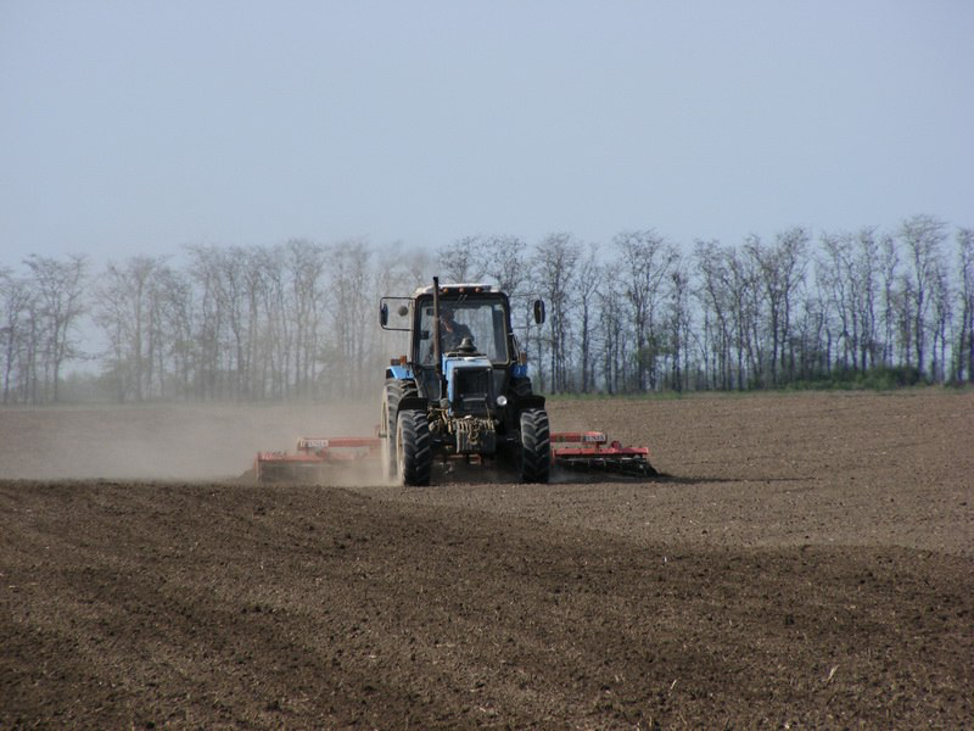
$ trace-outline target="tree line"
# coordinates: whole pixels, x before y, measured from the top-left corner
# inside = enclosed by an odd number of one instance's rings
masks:
[[[887,232],[872,226],[814,236],[800,226],[784,229],[767,241],[755,235],[733,245],[698,240],[686,251],[652,229],[623,231],[607,242],[592,245],[568,233],[553,233],[532,244],[516,236],[482,235],[461,238],[436,251],[371,246],[361,240],[328,244],[298,239],[270,246],[188,246],[176,257],[130,256],[96,268],[83,256],[28,257],[19,268],[0,266],[0,367],[3,404],[62,401],[67,372],[83,361],[87,390],[120,402],[155,400],[321,400],[369,397],[377,393],[385,364],[407,348],[404,339],[377,327],[377,302],[382,295],[406,295],[438,274],[442,281],[488,281],[512,295],[517,336],[528,352],[537,389],[553,393],[639,393],[664,390],[742,390],[877,379],[887,383],[974,383],[974,228],[953,228],[931,216],[917,214]],[[527,306],[535,295],[546,300],[548,319],[536,327]]]

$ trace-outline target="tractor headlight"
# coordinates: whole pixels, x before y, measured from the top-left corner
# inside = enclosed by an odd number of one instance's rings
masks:
[[[503,408],[507,405],[508,399],[503,395],[499,395],[496,400],[497,407]]]

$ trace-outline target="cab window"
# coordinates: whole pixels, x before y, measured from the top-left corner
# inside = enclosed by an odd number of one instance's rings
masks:
[[[452,335],[446,325],[440,327],[443,353],[459,345],[459,336],[469,334],[477,351],[496,363],[508,362],[506,323],[504,307],[502,302],[493,302],[482,300],[475,301],[465,300],[461,302],[441,300],[441,310],[452,309],[454,326]],[[425,364],[433,363],[433,304],[429,302],[422,305],[420,313],[420,329],[419,362]],[[443,320],[448,320],[449,316],[443,315]]]

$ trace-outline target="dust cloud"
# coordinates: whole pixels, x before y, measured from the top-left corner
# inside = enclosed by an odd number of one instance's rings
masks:
[[[373,436],[379,408],[373,403],[350,403],[338,405],[324,404],[280,405],[194,404],[123,406],[16,408],[0,409],[0,479],[133,479],[188,480],[231,479],[239,477],[252,467],[257,451],[293,451],[299,437]],[[378,468],[364,468],[350,479],[368,479],[373,485],[380,477]]]
[[[357,402],[340,404],[164,404],[109,406],[12,407],[0,409],[0,479],[27,479],[34,480],[79,479],[187,481],[213,480],[252,481],[254,460],[258,451],[294,452],[299,437],[374,436],[379,413],[378,403]],[[379,456],[354,462],[323,466],[283,481],[346,487],[399,485],[382,474]],[[516,469],[501,464],[465,465],[462,461],[438,462],[434,464],[434,484],[517,483]],[[601,422],[589,423],[562,407],[551,423],[555,430],[582,430],[602,427]],[[606,476],[586,476],[554,469],[551,478],[554,483],[604,481]]]

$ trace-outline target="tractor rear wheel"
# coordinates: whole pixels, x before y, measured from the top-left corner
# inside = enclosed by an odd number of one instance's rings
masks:
[[[382,476],[387,479],[393,479],[397,477],[398,462],[397,451],[397,422],[398,406],[402,398],[416,396],[418,392],[415,384],[411,381],[395,379],[388,379],[385,385],[381,407],[380,424],[385,436],[381,446]]]
[[[429,486],[432,466],[432,447],[427,416],[425,412],[418,410],[399,411],[396,435],[396,443],[399,479],[404,486]]]
[[[521,481],[531,483],[545,483],[549,482],[551,460],[550,441],[550,428],[547,414],[544,409],[528,409],[520,413],[521,456],[520,467]]]

